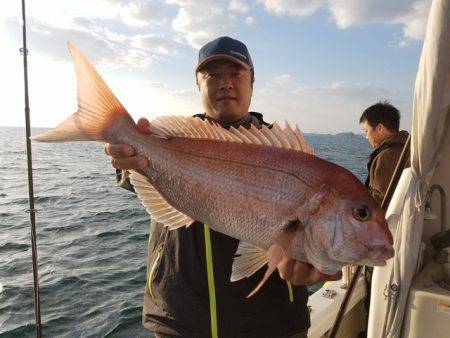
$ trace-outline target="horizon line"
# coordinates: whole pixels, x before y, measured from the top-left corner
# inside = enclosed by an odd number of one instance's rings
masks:
[[[314,132],[310,132],[302,131],[303,134],[307,134],[326,135],[334,135],[350,133],[356,135],[360,135],[364,136],[364,133],[362,132],[358,133],[353,131],[343,131],[331,133],[330,132],[326,133]],[[0,125],[0,128],[21,128],[25,129],[27,127],[23,126],[18,126],[4,125]],[[34,128],[51,129],[55,127],[46,127],[34,126],[30,126],[30,128]]]

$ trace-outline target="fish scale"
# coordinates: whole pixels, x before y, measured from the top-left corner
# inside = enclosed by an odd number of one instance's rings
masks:
[[[242,238],[243,234],[242,228],[243,218],[234,216],[248,213],[248,205],[260,215],[262,209],[271,211],[263,214],[265,217],[249,218],[256,221],[248,225],[258,236],[244,238],[249,242],[262,247],[268,249],[273,242],[274,237],[282,225],[282,220],[288,208],[294,213],[298,198],[294,197],[294,192],[305,191],[305,189],[288,189],[302,183],[294,175],[274,176],[272,168],[268,169],[257,167],[247,160],[246,151],[252,151],[253,147],[243,144],[236,145],[226,156],[222,156],[212,159],[208,156],[211,152],[210,148],[217,149],[219,154],[223,154],[221,146],[229,147],[225,142],[215,141],[213,145],[207,140],[186,139],[181,141],[187,148],[181,152],[184,156],[178,155],[177,145],[173,145],[175,154],[167,155],[172,150],[167,146],[165,154],[165,160],[161,160],[151,152],[151,144],[147,145],[149,161],[152,165],[149,174],[157,190],[161,191],[164,198],[184,213],[188,215],[196,215],[198,219],[212,225],[215,230],[226,233],[232,236]],[[205,205],[192,204],[188,202],[196,203],[197,199],[214,201]],[[190,198],[194,193],[202,195],[204,191],[205,196]],[[278,159],[271,159],[269,154],[265,159],[277,163]],[[276,172],[284,171],[281,165],[277,165]],[[278,202],[281,198],[285,207],[281,208]],[[273,153],[271,157],[279,157],[279,153]],[[268,184],[268,177],[272,177],[272,183]],[[176,181],[173,177],[180,177]],[[264,238],[265,242],[258,238]]]

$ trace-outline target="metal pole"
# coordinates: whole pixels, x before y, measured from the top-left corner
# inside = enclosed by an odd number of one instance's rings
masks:
[[[23,46],[20,51],[23,56],[24,78],[25,102],[26,141],[27,150],[28,178],[29,204],[29,208],[27,211],[30,216],[30,227],[31,243],[33,270],[34,292],[35,324],[36,322],[36,337],[41,338],[41,321],[40,308],[39,285],[39,280],[37,258],[36,233],[35,222],[34,193],[33,185],[32,162],[32,156],[30,136],[31,136],[30,127],[30,114],[28,90],[28,82],[27,59],[28,51],[26,43],[26,27],[25,4],[25,0],[22,0],[22,24]]]
[[[410,153],[410,135],[409,135],[396,166],[394,173],[391,178],[388,188],[382,202],[381,207],[383,210],[387,210],[387,206],[388,207],[396,187],[403,171],[407,163]],[[340,307],[334,323],[329,335],[327,336],[330,338],[335,338],[337,334],[341,324],[347,308],[350,299],[355,288],[357,282],[361,273],[363,266],[358,266],[355,273],[352,278],[350,285],[346,293]]]

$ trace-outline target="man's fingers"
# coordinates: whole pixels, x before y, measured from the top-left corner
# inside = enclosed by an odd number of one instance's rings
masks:
[[[279,274],[281,278],[289,282],[294,285],[312,285],[324,281],[334,280],[338,280],[342,278],[341,272],[331,275],[327,275],[322,273],[311,265],[307,263],[290,259],[285,257],[278,266]]]
[[[342,273],[340,272],[332,275],[328,275],[324,274],[315,268],[311,265],[307,263],[290,259],[285,257],[278,266],[279,274],[281,278],[289,282],[294,285],[311,285],[316,284],[323,281],[338,280],[342,278]]]
[[[332,275],[324,275],[326,280],[333,281],[340,280],[342,277],[342,272],[337,272],[336,274]]]
[[[326,280],[326,275],[322,273],[318,270],[314,268],[312,268],[308,277],[308,285],[310,285],[318,283]]]
[[[135,156],[135,152],[134,148],[129,145],[125,144],[110,144],[108,143],[104,145],[104,151],[107,155],[112,156],[111,163],[114,168],[121,169],[133,169],[137,170],[144,169],[148,165],[148,161],[145,157]],[[144,118],[140,118],[137,125],[140,132],[148,133],[150,124],[148,120]]]
[[[106,143],[104,146],[104,151],[106,154],[111,156],[115,158],[119,158],[128,157],[133,155],[135,151],[134,151],[133,147],[130,146],[126,144],[112,144]]]
[[[111,160],[111,163],[114,168],[121,169],[141,169],[145,168],[148,164],[148,160],[144,157],[132,156],[133,157],[118,158],[114,158],[114,156]]]
[[[341,279],[342,275],[341,272],[339,272],[333,275],[330,275],[324,274],[318,270],[314,268],[312,268],[309,275],[308,276],[307,284],[305,285],[312,285],[320,282],[332,280],[337,280]]]
[[[310,278],[309,278],[311,271],[313,268],[312,266],[306,263],[298,261],[295,261],[295,264],[293,270],[293,277],[290,282],[294,285],[310,285]]]
[[[140,118],[137,123],[137,128],[143,133],[149,133],[150,122],[145,118]]]

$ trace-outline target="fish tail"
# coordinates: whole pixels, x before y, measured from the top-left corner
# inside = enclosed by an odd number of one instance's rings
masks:
[[[125,125],[135,126],[134,121],[92,65],[83,54],[76,49],[70,42],[67,43],[75,65],[78,88],[78,110],[65,121],[55,128],[37,136],[32,137],[33,140],[44,142],[90,141],[114,142],[114,131],[117,127]]]

